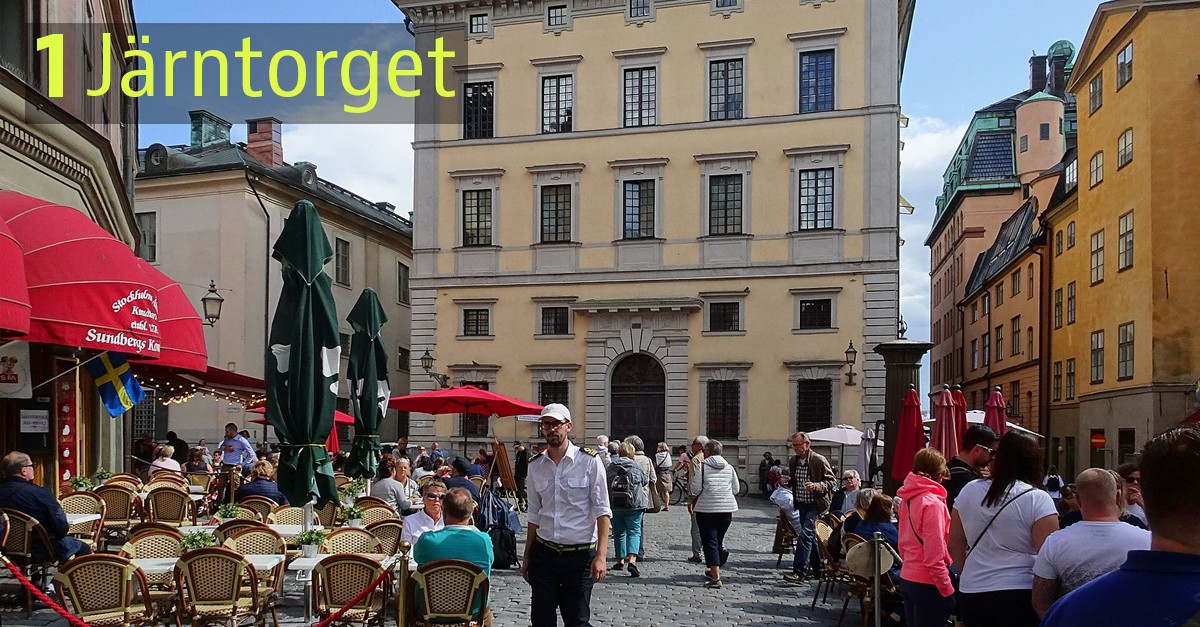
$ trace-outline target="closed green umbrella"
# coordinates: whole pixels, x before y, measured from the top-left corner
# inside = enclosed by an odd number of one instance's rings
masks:
[[[388,320],[373,289],[365,288],[346,319],[353,328],[348,369],[348,379],[351,386],[351,406],[355,421],[355,438],[345,469],[346,475],[354,477],[374,477],[380,456],[379,427],[386,411],[390,393],[387,375],[387,353],[380,336],[382,326]]]
[[[301,200],[295,204],[273,249],[273,258],[282,263],[283,286],[272,324],[266,358],[267,418],[282,443],[278,479],[279,488],[295,505],[306,503],[315,495],[319,505],[338,498],[332,465],[324,444],[333,427],[340,361],[340,345],[330,279],[324,270],[333,253],[314,206],[309,201]]]

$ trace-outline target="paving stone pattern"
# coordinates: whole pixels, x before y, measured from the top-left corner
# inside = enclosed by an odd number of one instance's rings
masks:
[[[672,507],[669,512],[646,515],[647,548],[645,561],[639,563],[641,576],[633,579],[624,571],[609,571],[608,577],[593,589],[592,624],[596,626],[683,627],[746,625],[769,627],[836,624],[844,596],[830,595],[828,604],[818,603],[815,610],[810,610],[812,584],[799,587],[783,583],[781,577],[790,564],[791,555],[785,556],[780,569],[775,568],[777,556],[771,552],[777,508],[754,497],[742,498],[725,541],[732,554],[722,573],[722,589],[703,588],[703,565],[685,561],[690,554],[689,518],[685,507]],[[528,623],[530,592],[517,569],[493,571],[491,586],[495,625],[505,627],[525,627]],[[0,610],[0,626],[19,625],[42,626],[67,624],[47,609],[39,609],[31,620],[11,603],[11,595],[5,594],[5,604]],[[288,572],[281,607],[282,624],[291,626],[304,625],[300,585],[294,582],[294,574]],[[845,625],[860,623],[856,601],[851,602]],[[11,579],[0,579],[0,592],[11,592]],[[517,542],[523,543],[525,533],[520,533]],[[610,568],[613,561],[610,541]],[[388,625],[395,624],[390,615]]]

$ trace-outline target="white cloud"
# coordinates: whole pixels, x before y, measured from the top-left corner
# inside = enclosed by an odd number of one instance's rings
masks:
[[[413,150],[411,146],[414,128],[412,124],[376,125],[329,124],[304,124],[300,125],[285,125],[283,136],[284,159],[291,163],[308,161],[318,165],[318,174],[325,179],[373,202],[387,201],[395,205],[398,214],[406,218],[412,207]]]
[[[901,153],[900,192],[915,208],[915,214],[901,217],[901,236],[905,243],[901,248],[900,273],[900,302],[901,312],[908,326],[907,338],[917,340],[929,339],[930,315],[930,251],[924,244],[936,213],[935,199],[941,193],[943,181],[942,175],[967,128],[967,123],[954,123],[931,117],[913,117],[900,134],[905,146]],[[922,372],[922,390],[929,391],[927,357]]]

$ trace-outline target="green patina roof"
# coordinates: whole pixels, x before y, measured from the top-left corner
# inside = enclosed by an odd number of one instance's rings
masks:
[[[1062,102],[1062,99],[1058,97],[1043,91],[1039,91],[1023,101],[1021,104],[1023,104],[1040,101],[1044,101],[1048,100]]]

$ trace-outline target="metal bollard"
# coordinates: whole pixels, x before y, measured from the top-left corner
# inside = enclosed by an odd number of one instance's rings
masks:
[[[874,598],[873,608],[874,612],[875,627],[881,627],[881,578],[882,554],[885,542],[881,532],[877,531],[873,535],[872,543]]]
[[[398,566],[399,578],[399,582],[397,588],[397,614],[396,618],[398,626],[403,626],[407,624],[406,619],[406,615],[408,608],[406,607],[407,587],[412,584],[409,580],[409,559],[412,546],[408,541],[400,541],[397,548],[400,556],[400,562]]]

